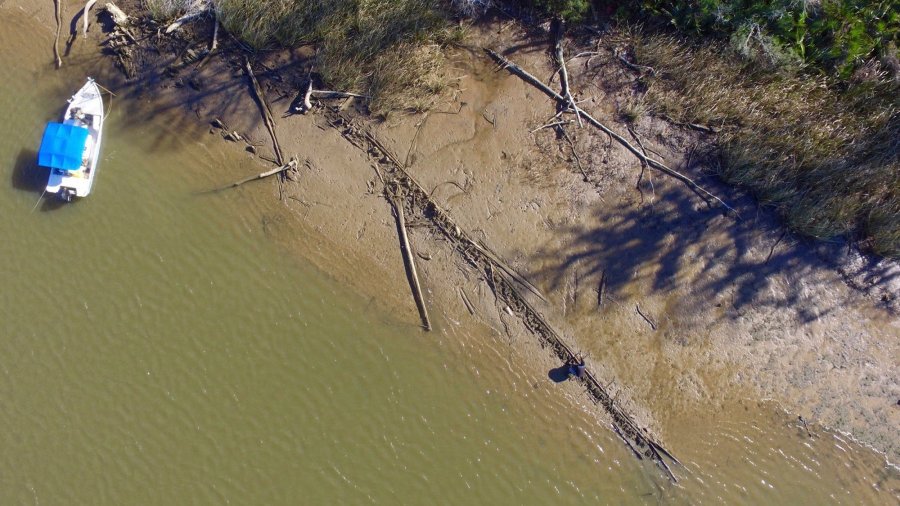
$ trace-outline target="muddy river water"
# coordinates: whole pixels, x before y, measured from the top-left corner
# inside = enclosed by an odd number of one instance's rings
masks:
[[[697,414],[704,423],[685,423],[671,443],[684,465],[673,467],[681,481],[671,484],[658,469],[635,459],[609,428],[572,398],[554,390],[547,377],[529,377],[497,361],[498,349],[459,345],[477,338],[456,339],[453,328],[426,335],[408,321],[399,321],[312,267],[271,238],[264,219],[276,205],[266,181],[247,191],[198,196],[197,191],[266,169],[200,128],[174,128],[169,114],[138,124],[131,113],[144,105],[123,93],[112,99],[94,192],[89,198],[64,207],[41,197],[42,172],[34,165],[43,125],[60,114],[66,100],[89,74],[101,78],[109,69],[92,48],[75,46],[62,70],[52,69],[51,31],[27,12],[0,3],[0,70],[4,84],[0,99],[0,263],[0,504],[429,504],[713,504],[897,504],[898,474],[880,455],[839,435],[813,427],[813,435],[773,404],[743,401],[718,412]]]

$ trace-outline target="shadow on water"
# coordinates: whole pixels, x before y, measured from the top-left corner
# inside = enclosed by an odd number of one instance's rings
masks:
[[[569,366],[565,364],[561,366],[548,371],[548,376],[553,382],[557,383],[561,383],[568,380]]]
[[[50,212],[55,211],[64,207],[75,205],[75,202],[65,202],[55,195],[47,194],[49,195],[44,195],[40,208],[41,212]]]
[[[37,162],[37,152],[32,149],[24,149],[19,152],[12,173],[11,181],[13,188],[38,194],[42,193],[46,186],[49,175],[49,169],[44,167],[40,167]]]
[[[54,195],[44,193],[49,175],[49,169],[38,165],[37,160],[37,152],[31,149],[22,149],[18,155],[12,172],[11,181],[13,188],[32,193],[41,201],[39,205],[42,212],[53,211],[72,204],[64,202]]]

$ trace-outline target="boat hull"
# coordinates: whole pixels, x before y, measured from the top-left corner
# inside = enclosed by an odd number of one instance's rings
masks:
[[[99,86],[90,77],[87,82],[68,102],[68,106],[63,117],[63,123],[69,125],[77,125],[88,129],[88,139],[85,146],[81,166],[76,170],[51,169],[46,188],[47,193],[56,195],[62,200],[70,202],[77,197],[84,197],[90,194],[96,174],[102,137],[102,130],[105,117],[103,104]]]

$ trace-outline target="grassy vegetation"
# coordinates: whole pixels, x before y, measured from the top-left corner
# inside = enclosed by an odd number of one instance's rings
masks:
[[[447,80],[442,76],[445,62],[441,46],[460,37],[462,32],[450,22],[447,3],[440,0],[215,0],[214,5],[217,17],[227,31],[253,48],[292,47],[308,43],[316,45],[317,52],[315,70],[331,88],[343,91],[359,92],[370,96],[369,109],[378,116],[400,109],[422,110],[429,108],[446,85]],[[160,18],[172,18],[209,0],[145,0],[150,11]]]
[[[818,238],[845,236],[856,238],[881,255],[900,257],[900,87],[894,82],[874,78],[840,87],[831,78],[778,71],[758,61],[742,59],[713,45],[689,45],[671,36],[632,34],[631,41],[639,62],[656,68],[656,75],[647,77],[647,98],[657,111],[681,121],[725,127],[720,135],[720,172],[725,180],[752,190],[763,203],[778,207],[791,229]]]

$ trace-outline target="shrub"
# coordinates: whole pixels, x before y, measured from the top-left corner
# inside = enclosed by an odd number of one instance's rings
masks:
[[[789,62],[797,60],[831,71],[846,79],[866,59],[874,56],[890,42],[897,43],[900,36],[900,11],[895,0],[823,0],[814,2],[797,0],[748,1],[740,0],[642,0],[627,4],[622,10],[624,15],[647,17],[672,25],[682,32],[722,38],[744,37],[746,46],[758,38],[763,46],[767,44],[783,57],[772,58],[776,61]]]
[[[530,0],[532,6],[538,9],[547,15],[560,17],[568,21],[578,21],[582,19],[587,12],[590,6],[589,0]]]

